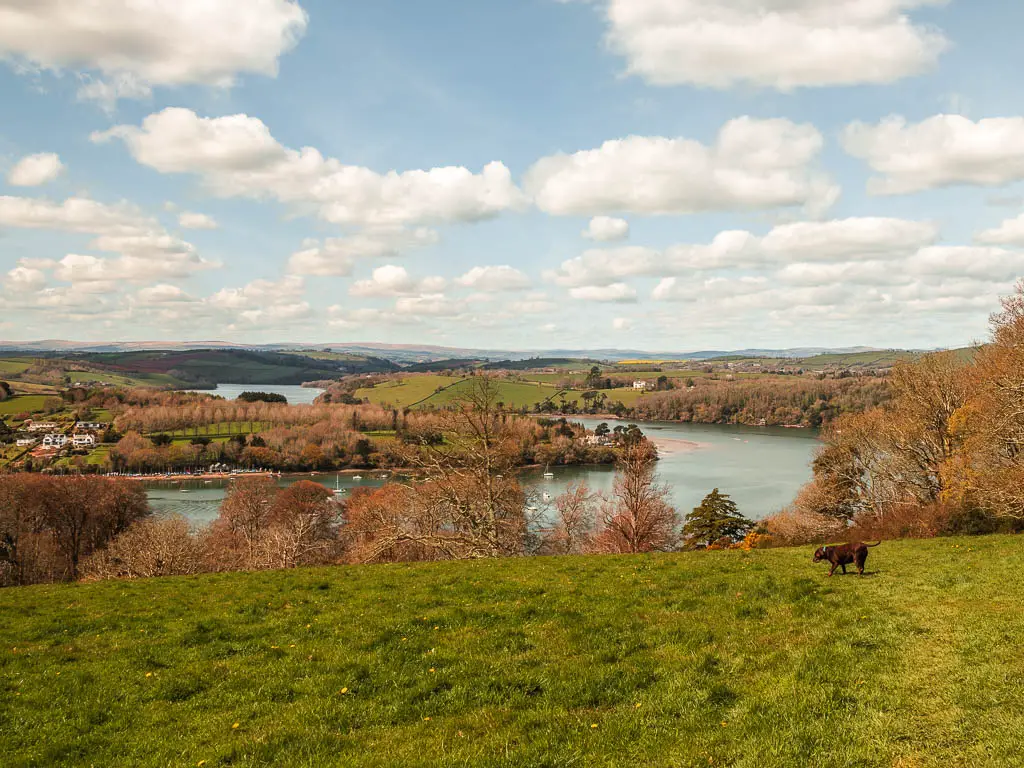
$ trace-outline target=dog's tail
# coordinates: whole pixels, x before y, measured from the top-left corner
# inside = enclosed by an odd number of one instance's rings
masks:
[[[882,542],[881,540],[876,543],[872,544],[865,544],[865,546],[870,547],[875,547],[879,546]]]

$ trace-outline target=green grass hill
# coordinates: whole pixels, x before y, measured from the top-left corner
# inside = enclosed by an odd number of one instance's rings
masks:
[[[812,565],[809,549],[643,556],[535,559],[320,569],[8,589],[0,592],[0,749],[3,766],[593,766],[880,767],[1021,766],[1024,749],[1024,537],[887,542],[870,554],[867,577],[827,577],[825,567]]]

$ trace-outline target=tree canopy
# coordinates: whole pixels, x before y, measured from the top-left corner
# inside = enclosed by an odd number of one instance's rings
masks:
[[[688,546],[711,545],[724,538],[732,542],[742,539],[753,528],[753,523],[740,513],[735,502],[716,488],[687,516],[682,532]]]

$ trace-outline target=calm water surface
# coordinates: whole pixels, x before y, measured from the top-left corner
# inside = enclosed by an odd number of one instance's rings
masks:
[[[817,434],[812,430],[639,422],[645,434],[661,446],[662,456],[658,469],[660,481],[671,488],[670,500],[683,514],[688,512],[715,487],[732,496],[746,516],[759,519],[781,508],[793,499],[801,485],[811,479],[810,463],[818,443]],[[200,527],[215,519],[226,492],[227,480],[206,481],[168,482],[146,484],[151,503],[155,510],[183,514]],[[526,471],[523,476],[524,484],[536,492],[538,506],[544,506],[543,493],[553,498],[571,484],[584,481],[595,491],[611,490],[615,471],[609,467],[551,467],[555,479],[544,479],[544,469]],[[358,481],[352,474],[329,474],[281,477],[278,483],[283,487],[302,479],[309,479],[331,488],[379,487],[387,481],[383,471],[364,471]],[[286,390],[317,391],[293,387],[279,387],[262,391]],[[592,429],[600,420],[578,419]],[[697,447],[689,449],[682,443],[696,443]]]
[[[229,400],[235,400],[245,391],[255,391],[282,395],[287,398],[289,404],[296,405],[310,404],[326,390],[315,388],[306,388],[296,385],[282,385],[278,386],[246,384],[219,384],[215,390],[201,390],[202,393],[219,396]]]

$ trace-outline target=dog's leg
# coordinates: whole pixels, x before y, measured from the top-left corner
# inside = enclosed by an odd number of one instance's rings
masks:
[[[828,576],[832,577],[836,568],[836,564],[834,563],[832,564],[831,565],[830,570]]]
[[[842,572],[843,575],[846,575],[847,571],[846,572],[846,567],[845,563],[843,564],[841,564]]]

